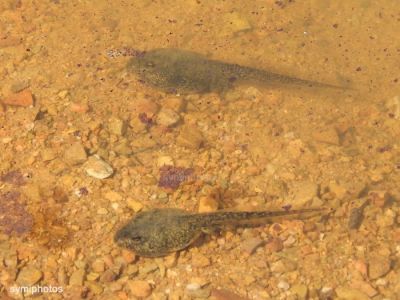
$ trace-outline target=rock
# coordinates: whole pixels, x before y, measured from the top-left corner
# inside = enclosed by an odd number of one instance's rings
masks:
[[[80,268],[74,271],[69,279],[69,285],[83,286],[83,281],[85,280],[86,272],[84,268]]]
[[[83,146],[80,142],[75,142],[77,143],[72,144],[69,148],[65,150],[65,154],[64,157],[67,163],[71,165],[77,165],[81,164],[85,162],[87,158],[87,155],[85,150]]]
[[[308,287],[305,285],[301,284],[297,284],[293,286],[292,285],[291,292],[296,295],[298,295],[297,296],[299,300],[303,300],[307,299],[308,291]]]
[[[292,204],[296,207],[302,207],[306,204],[312,201],[314,197],[318,195],[319,186],[317,184],[310,181],[303,181],[299,182],[296,182],[290,192],[293,202]]]
[[[389,116],[397,120],[400,120],[400,96],[396,96],[389,99],[385,102],[385,106],[389,114]]]
[[[179,135],[177,139],[177,144],[184,147],[196,150],[200,148],[204,142],[204,139],[202,134],[200,130],[196,127],[192,125],[187,125],[183,127],[182,128]]]
[[[230,12],[223,15],[222,14],[222,19],[224,22],[224,27],[227,33],[233,34],[244,31],[251,30],[252,28],[251,24],[250,24],[249,20],[242,15],[236,12]]]
[[[203,289],[201,287],[198,283],[191,283],[186,286],[186,293],[189,297],[194,298],[200,298],[204,299],[209,297],[211,292],[210,289],[207,288]]]
[[[2,103],[6,105],[17,106],[27,107],[33,105],[33,98],[32,94],[30,90],[27,89],[20,92],[11,95],[7,97],[2,100]]]
[[[109,269],[102,273],[99,280],[104,283],[108,283],[116,280],[117,276],[117,275],[113,270]]]
[[[133,110],[137,117],[138,116],[143,113],[147,115],[147,117],[151,118],[157,113],[159,109],[159,105],[152,100],[147,98],[143,98],[142,96],[139,96],[137,100],[136,98],[133,103]]]
[[[368,271],[369,277],[371,280],[379,278],[387,274],[391,269],[391,262],[389,258],[376,255],[375,254],[368,262],[368,267],[369,265]]]
[[[337,287],[335,291],[337,295],[340,299],[347,300],[368,300],[370,299],[367,295],[356,289],[354,289],[346,287]]]
[[[334,193],[336,198],[339,199],[343,199],[346,194],[347,194],[347,190],[346,188],[335,181],[331,181],[329,184],[329,190]]]
[[[49,148],[46,148],[41,151],[41,156],[43,161],[49,161],[54,160],[57,156],[57,155],[53,149]]]
[[[170,109],[178,113],[182,112],[184,109],[185,104],[184,100],[180,97],[175,96],[171,96],[164,99],[163,98],[162,102],[163,107]]]
[[[159,157],[158,157],[157,161],[157,165],[158,167],[167,166],[174,166],[174,162],[172,158],[173,157],[167,156],[161,156]]]
[[[353,279],[351,285],[352,288],[356,289],[365,294],[369,297],[371,297],[371,298],[377,295],[378,293],[378,291],[372,287],[372,285],[367,282],[366,281]]]
[[[106,199],[112,202],[117,202],[122,200],[124,198],[117,192],[113,191],[109,191],[105,193],[104,196]]]
[[[129,264],[135,261],[136,257],[134,253],[133,252],[126,249],[123,249],[122,252],[122,256],[124,260],[127,264]]]
[[[137,213],[138,212],[142,210],[144,206],[141,202],[138,201],[131,198],[129,198],[128,197],[127,202],[128,207],[132,209],[133,211]]]
[[[104,179],[110,177],[113,173],[114,172],[112,167],[98,156],[99,155],[92,155],[94,156],[90,156],[84,167],[85,170],[87,174],[88,175],[95,178],[100,179]]]
[[[108,210],[105,208],[102,207],[97,210],[97,214],[102,215],[107,215],[108,214]]]
[[[193,253],[192,256],[192,265],[195,267],[205,267],[210,265],[210,259],[204,255],[200,253]]]
[[[128,281],[127,284],[128,287],[133,296],[141,298],[144,298],[150,296],[152,289],[149,283],[145,281],[139,280],[131,280],[133,281]]]
[[[70,108],[71,111],[77,113],[81,113],[83,114],[88,112],[90,108],[88,104],[86,103],[71,103],[69,108]]]
[[[288,283],[285,281],[281,280],[280,282],[279,280],[277,287],[282,290],[287,291],[290,287],[289,283]]]
[[[382,190],[374,190],[368,192],[368,197],[374,205],[381,208],[385,206],[390,198],[390,194],[386,191]]]
[[[257,248],[264,244],[264,240],[258,237],[252,237],[243,241],[241,245],[242,250],[248,255],[250,255],[254,253]]]
[[[202,196],[199,201],[199,206],[198,211],[201,213],[206,212],[210,212],[217,211],[219,206],[219,204],[217,200],[213,197],[209,196]]]
[[[216,300],[248,300],[248,298],[245,298],[238,295],[228,290],[224,289],[212,289],[211,294],[212,298]]]
[[[275,252],[279,252],[283,250],[283,243],[281,239],[277,238],[273,238],[269,240],[266,245],[266,249],[273,253]]]
[[[92,264],[91,266],[93,271],[99,273],[103,273],[105,269],[105,265],[104,261],[100,259],[96,259]]]
[[[42,278],[43,274],[41,271],[36,268],[31,266],[27,266],[22,269],[19,273],[16,282],[21,286],[31,286],[37,283]]]
[[[315,132],[312,135],[316,141],[323,143],[335,145],[339,145],[339,141],[340,142],[338,133],[335,128],[329,127],[331,128],[322,129]]]
[[[109,120],[108,127],[110,132],[118,136],[122,136],[125,134],[126,130],[126,125],[124,121],[118,118],[112,118]]]
[[[157,123],[160,125],[167,127],[172,127],[177,124],[180,120],[180,118],[179,114],[174,111],[174,110],[166,108],[162,108],[158,114],[157,117]]]

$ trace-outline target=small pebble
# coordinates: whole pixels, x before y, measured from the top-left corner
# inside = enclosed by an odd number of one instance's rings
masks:
[[[371,280],[379,278],[387,274],[391,269],[391,262],[389,258],[376,255],[376,256],[372,257],[368,262],[368,267],[369,265],[368,271],[369,277]]]
[[[126,125],[124,121],[118,118],[114,118],[114,117],[110,119],[108,124],[108,128],[111,133],[116,135],[118,136],[122,136],[125,134],[126,130]]]
[[[367,296],[367,295],[356,289],[345,287],[339,287],[334,290],[339,298],[345,300],[368,300],[371,298]]]
[[[202,196],[199,200],[199,206],[198,210],[200,213],[207,212],[213,212],[218,210],[219,204],[217,200],[213,197],[209,196]]]
[[[36,268],[31,266],[27,266],[22,269],[19,273],[16,281],[19,285],[24,286],[31,286],[38,282],[42,277],[43,275],[41,271]]]
[[[90,156],[84,167],[85,170],[88,175],[95,178],[100,179],[104,179],[109,177],[114,173],[113,169],[108,163],[103,160],[97,155],[92,155],[94,156]]]
[[[109,269],[102,273],[99,280],[104,283],[108,283],[116,280],[117,276],[117,275],[113,270]]]
[[[128,197],[127,202],[128,207],[132,209],[133,211],[137,213],[138,212],[142,210],[144,206],[141,202],[138,201],[131,198],[129,198]]]
[[[80,142],[77,142],[66,148],[64,157],[66,162],[67,163],[71,165],[76,165],[81,164],[85,162],[87,158],[87,155],[85,150],[83,146]]]
[[[258,237],[253,237],[245,240],[241,243],[241,247],[244,252],[248,255],[250,255],[254,253],[257,248],[264,244],[264,240]]]
[[[179,135],[177,139],[177,144],[184,147],[195,150],[200,148],[203,144],[205,140],[204,139],[203,135],[200,130],[196,127],[194,126],[187,125],[182,127]]]
[[[133,296],[143,298],[150,296],[152,289],[149,283],[145,281],[141,280],[133,280],[127,282],[129,289]]]
[[[285,290],[285,291],[289,289],[290,287],[289,283],[288,283],[285,281],[280,281],[277,286],[278,286],[279,289]]]
[[[31,92],[27,89],[20,92],[10,95],[2,100],[2,103],[6,105],[17,106],[27,107],[33,105],[33,97]]]
[[[157,123],[160,125],[167,127],[171,127],[175,125],[180,121],[180,117],[179,114],[174,111],[174,110],[166,108],[162,108],[159,112],[157,116]]]
[[[83,282],[86,276],[86,272],[84,268],[80,268],[76,270],[72,273],[72,274],[69,279],[69,285],[83,286]]]
[[[195,267],[205,267],[210,265],[211,263],[209,258],[204,255],[200,253],[193,253],[192,256],[192,265]]]

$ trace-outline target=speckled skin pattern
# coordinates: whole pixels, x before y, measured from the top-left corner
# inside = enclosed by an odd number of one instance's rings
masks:
[[[276,217],[294,215],[298,215],[313,212],[321,212],[324,208],[314,208],[298,210],[284,211],[266,211],[244,212],[233,212],[225,211],[209,213],[192,213],[179,209],[165,208],[163,209],[154,209],[144,212],[139,213],[116,233],[114,240],[119,246],[132,250],[138,255],[145,257],[160,257],[185,248],[198,238],[201,233],[215,229],[225,225],[260,225],[269,222],[271,217]]]
[[[127,68],[130,71],[136,73],[143,82],[168,92],[189,93],[223,92],[232,87],[233,83],[241,83],[245,82],[270,86],[278,84],[285,84],[305,86],[340,88],[335,86],[300,79],[249,67],[241,66],[237,64],[231,64],[209,59],[197,53],[180,49],[166,48],[161,48],[138,54],[129,61]]]

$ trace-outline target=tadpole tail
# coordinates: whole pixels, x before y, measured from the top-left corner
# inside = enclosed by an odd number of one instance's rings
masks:
[[[318,212],[327,211],[327,208],[311,208],[307,209],[290,210],[274,211],[247,211],[243,212],[227,211],[222,211],[207,213],[202,213],[190,216],[197,219],[196,221],[200,223],[205,227],[215,225],[225,225],[234,224],[238,225],[243,224],[259,224],[268,223],[271,218],[284,216],[288,216],[299,215]]]
[[[288,76],[259,69],[247,67],[240,67],[241,69],[238,73],[240,74],[239,77],[242,81],[254,82],[268,86],[285,85],[295,85],[304,87],[317,88],[327,88],[341,90],[348,90],[352,88],[350,87],[318,82],[309,80],[302,79],[290,76]],[[234,68],[239,66],[232,65],[233,69]]]

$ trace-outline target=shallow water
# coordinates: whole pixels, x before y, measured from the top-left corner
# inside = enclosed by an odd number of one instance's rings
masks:
[[[400,249],[399,169],[400,91],[398,26],[400,21],[400,9],[397,1],[289,1],[174,1],[61,1],[29,1],[5,0],[0,3],[0,99],[5,104],[0,107],[0,293],[19,298],[11,287],[40,285],[61,287],[63,292],[43,293],[44,299],[78,299],[83,296],[95,299],[124,299],[147,296],[154,299],[188,299],[197,297],[231,299],[233,293],[247,299],[323,299],[336,296],[345,299],[400,299],[399,269]],[[139,210],[157,207],[177,207],[191,211],[277,209],[283,206],[298,208],[312,206],[332,207],[336,212],[324,217],[301,220],[278,220],[276,225],[242,229],[226,229],[206,237],[178,255],[156,260],[140,258],[112,243],[115,232]],[[147,85],[125,68],[130,56],[142,51],[168,47],[194,51],[214,59],[329,84],[350,85],[353,89],[344,91],[290,87],[277,88],[240,86],[224,94],[172,95]],[[351,210],[365,204],[362,220],[352,220]],[[35,103],[29,105],[30,93]]]

